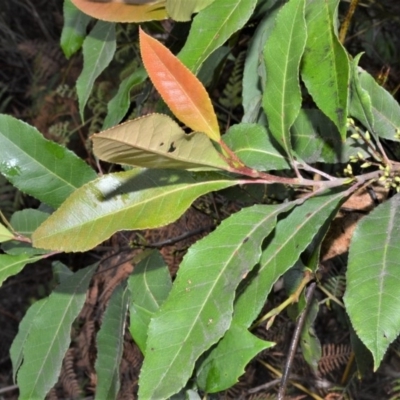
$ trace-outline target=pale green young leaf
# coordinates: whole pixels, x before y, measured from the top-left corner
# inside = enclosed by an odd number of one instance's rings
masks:
[[[107,115],[104,121],[103,126],[103,130],[110,128],[121,122],[121,121],[129,110],[130,102],[130,93],[132,89],[138,86],[145,81],[148,75],[144,68],[139,68],[129,76],[122,81],[119,86],[118,91],[114,97],[109,101],[107,108],[108,108]]]
[[[106,239],[116,232],[122,230],[147,229],[163,226],[178,219],[188,208],[195,199],[207,193],[229,187],[242,182],[225,175],[217,173],[192,173],[188,171],[172,170],[148,170],[139,168],[133,170],[105,175],[85,185],[73,193],[56,212],[51,215],[32,235],[34,247],[66,251],[87,251]]]
[[[44,138],[37,129],[8,115],[0,115],[0,171],[15,187],[49,205],[56,208],[74,191],[80,186],[96,177],[96,173],[80,158],[64,147]]]
[[[273,206],[257,205],[240,211],[222,222],[216,230],[190,247],[180,266],[179,272],[169,296],[156,316],[151,320],[146,347],[146,354],[140,378],[139,398],[168,398],[181,389],[190,377],[196,361],[202,353],[219,340],[230,325],[236,287],[257,262],[261,253],[261,245],[264,238],[274,228],[278,214],[293,207],[290,203]]]
[[[101,327],[96,338],[97,346],[97,357],[95,365],[95,370],[97,374],[97,381],[95,399],[101,400],[106,399],[116,399],[117,397],[120,385],[119,373],[119,369],[123,351],[125,327],[130,299],[130,290],[126,287],[119,285],[114,291],[110,299],[102,320]]]
[[[216,0],[168,0],[166,5],[166,9],[169,17],[176,21],[189,21],[191,18],[193,13],[197,13],[215,1]]]
[[[55,289],[35,315],[26,338],[23,353],[23,363],[18,372],[17,379],[20,392],[19,400],[43,399],[57,381],[62,365],[62,361],[71,341],[70,333],[72,324],[84,305],[86,294],[95,266],[91,266],[77,272],[67,279]]]
[[[400,293],[398,289],[400,280],[398,272],[400,264],[398,254],[398,241],[400,233],[400,195],[398,194],[376,208],[359,222],[353,234],[350,244],[348,266],[346,276],[346,292],[344,298],[347,313],[358,336],[372,353],[374,360],[374,370],[378,368],[389,345],[400,334],[400,316],[397,311],[397,305],[400,300]]]
[[[223,137],[224,141],[228,146],[239,158],[247,166],[262,171],[290,169],[287,159],[274,147],[269,138],[267,130],[262,126],[257,124],[241,123],[232,126]]]
[[[82,121],[84,119],[84,109],[91,92],[96,79],[110,63],[113,58],[116,49],[115,24],[113,23],[98,20],[93,28],[85,39],[83,45],[83,69],[77,81],[76,86],[79,104],[79,109]]]
[[[14,238],[14,234],[7,229],[4,225],[0,223],[0,243],[3,243],[11,240]]]
[[[277,15],[275,26],[264,46],[264,58],[266,69],[266,85],[263,96],[263,107],[267,116],[270,132],[285,152],[291,157],[290,128],[294,122],[300,110],[302,101],[299,80],[299,72],[300,62],[305,46],[307,35],[304,14],[305,0],[292,0],[284,5]]]
[[[373,77],[367,72],[355,66],[354,79],[354,83],[352,87],[353,92],[357,90],[356,94],[358,98],[352,97],[353,105],[351,109],[351,115],[358,119],[371,133],[385,139],[396,141],[400,141],[400,106],[390,93],[377,83]]]
[[[346,51],[338,39],[334,27],[334,19],[339,0],[316,0],[307,2],[306,9],[307,35],[308,33],[307,43],[302,62],[302,67],[301,72],[303,81],[316,104],[336,125],[343,141],[345,141],[348,104],[348,95],[349,73],[350,69],[348,57]]]
[[[135,342],[137,343],[143,354],[145,353],[148,326],[151,319],[158,310],[167,297],[172,287],[171,277],[167,266],[158,251],[154,250],[143,260],[136,265],[134,271],[128,279],[128,284],[132,294],[131,298],[130,313],[130,331]]]
[[[97,157],[107,162],[131,165],[149,168],[195,169],[210,170],[221,169],[229,170],[229,165],[216,150],[208,137],[204,133],[195,132],[188,134],[171,118],[162,114],[150,114],[122,124],[92,136],[93,144],[93,150]]]
[[[20,323],[18,328],[18,332],[14,339],[10,349],[10,356],[13,368],[13,380],[16,384],[16,377],[19,369],[23,361],[25,345],[29,334],[32,328],[35,323],[36,316],[40,313],[43,306],[47,302],[48,298],[44,298],[35,302],[27,311],[25,315]]]
[[[215,353],[211,352],[209,357],[206,357],[201,363],[197,371],[197,383],[201,389],[208,393],[213,393],[228,389],[236,383],[239,377],[245,373],[245,368],[250,361],[260,352],[274,345],[274,343],[262,340],[249,332],[247,328],[233,323],[218,346],[218,357],[214,357]]]
[[[257,3],[257,0],[219,0],[214,2],[195,17],[192,23],[190,32],[185,44],[178,57],[190,70],[196,74],[207,57],[215,50],[220,47],[237,31],[244,26],[251,16]]]
[[[0,287],[5,280],[9,277],[17,274],[23,269],[26,264],[35,262],[41,259],[41,256],[33,257],[27,254],[14,255],[4,254],[0,254]]]
[[[86,35],[86,30],[87,26],[91,20],[91,17],[81,11],[69,0],[64,0],[63,10],[64,22],[60,42],[61,47],[66,57],[69,58],[80,49]]]

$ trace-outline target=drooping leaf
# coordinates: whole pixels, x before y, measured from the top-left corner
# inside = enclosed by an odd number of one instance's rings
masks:
[[[152,251],[147,257],[136,265],[134,271],[128,279],[128,284],[132,294],[130,309],[130,331],[134,340],[137,343],[143,354],[145,354],[148,326],[151,319],[158,310],[167,297],[172,287],[171,277],[167,266],[158,251]]]
[[[333,216],[340,203],[347,196],[346,192],[337,193],[324,195],[310,199],[303,205],[296,208],[288,215],[279,221],[274,231],[264,244],[265,248],[261,256],[257,270],[254,275],[251,270],[242,286],[238,288],[238,296],[234,305],[234,312],[231,326],[234,330],[238,327],[248,328],[260,312],[273,285],[281,276],[295,264],[300,255],[312,240],[322,225]],[[230,387],[237,381],[241,374],[240,368],[236,369],[237,375],[223,376],[217,377],[214,371],[205,369],[202,372],[202,382],[212,382],[212,390],[223,390]],[[207,362],[211,365],[221,357],[229,357],[229,362],[244,367],[243,360],[232,351],[230,355],[226,355],[224,340],[230,340],[230,328],[217,346],[207,355]]]
[[[84,109],[91,92],[96,79],[110,63],[114,55],[116,49],[115,24],[101,21],[98,21],[83,42],[83,69],[77,81],[76,87],[79,105],[79,109],[82,121],[84,119]]]
[[[31,263],[38,261],[41,257],[40,256],[31,258],[28,254],[13,255],[5,254],[0,254],[0,287],[5,280],[9,277],[17,274],[23,269],[26,264]]]
[[[263,126],[256,124],[241,123],[232,126],[224,136],[224,141],[228,146],[243,162],[247,166],[262,171],[275,170],[290,169],[287,159],[278,152],[269,139],[267,131]]]
[[[307,33],[308,35],[306,47],[303,58],[301,74],[304,82],[316,105],[336,124],[343,142],[346,136],[346,127],[348,103],[349,63],[347,53],[339,41],[335,32],[333,20],[336,14],[338,0],[316,0],[307,2],[306,9]]]
[[[350,111],[351,115],[358,119],[371,133],[385,139],[396,141],[400,141],[400,106],[390,93],[380,86],[369,73],[359,68],[355,63],[352,86],[352,94],[350,106]]]
[[[25,315],[20,323],[18,328],[18,332],[14,339],[10,349],[10,356],[13,368],[13,380],[16,384],[16,377],[19,369],[23,361],[24,352],[25,344],[32,327],[35,323],[36,316],[40,313],[42,308],[48,299],[49,298],[45,298],[35,302],[27,311]]]
[[[201,389],[208,393],[212,393],[224,390],[235,384],[240,376],[244,374],[246,365],[259,353],[263,350],[271,347],[275,343],[262,340],[255,336],[242,326],[233,323],[218,346],[218,357],[211,356],[206,358],[202,363],[197,373],[197,383]]]
[[[85,13],[95,18],[106,21],[115,22],[142,22],[154,20],[161,20],[167,18],[167,15],[165,7],[165,0],[161,0],[155,1],[151,4],[137,5],[124,4],[123,2],[109,2],[101,0],[96,1],[80,0],[72,0],[76,7]]]
[[[33,127],[10,116],[0,114],[0,171],[15,187],[49,205],[56,208],[74,191],[80,186],[96,177],[96,173],[80,158],[66,148],[46,139]]]
[[[214,2],[209,6],[200,12],[193,20],[190,32],[184,47],[179,54],[179,59],[193,72],[197,74],[202,64],[209,55],[215,50],[220,47],[237,31],[244,26],[251,16],[257,3],[257,0],[219,0]]]
[[[266,85],[263,96],[263,107],[268,119],[269,130],[282,148],[291,158],[290,128],[294,122],[300,110],[302,102],[299,81],[299,71],[300,61],[305,45],[307,36],[304,15],[305,0],[292,0],[284,5],[277,15],[274,29],[271,33],[264,47],[264,57],[266,68]]]
[[[187,171],[173,170],[157,170],[135,169],[130,171],[106,175],[93,181],[74,192],[59,209],[48,218],[32,235],[34,247],[76,252],[89,250],[118,231],[123,230],[156,228],[177,220],[196,198],[212,191],[220,190],[242,182],[218,173],[192,173]]]
[[[103,317],[101,327],[97,336],[97,357],[95,365],[95,369],[97,376],[96,394],[95,399],[103,400],[104,399],[113,399],[117,398],[120,385],[119,369],[123,351],[125,327],[130,297],[130,292],[128,288],[119,285],[114,291],[109,301],[109,303]]]
[[[42,223],[48,218],[49,214],[35,209],[25,209],[15,212],[12,216],[10,222],[14,230],[24,237],[30,238],[33,231],[37,229],[41,223]],[[13,255],[26,254],[31,256],[39,254],[44,254],[48,252],[46,250],[38,249],[32,247],[31,243],[14,240],[2,245],[2,250],[8,254]]]
[[[344,299],[346,309],[357,335],[372,353],[374,360],[374,370],[378,368],[389,345],[400,333],[400,317],[397,311],[397,305],[400,300],[399,279],[399,273],[398,240],[400,232],[400,195],[398,194],[376,208],[359,222],[353,234],[350,245],[348,265],[346,277],[347,284]]]
[[[323,162],[332,164],[341,163],[347,163],[351,156],[356,156],[359,152],[366,158],[370,157],[365,142],[348,137],[345,142],[338,140],[338,131],[336,125],[318,109],[302,109],[299,114],[291,129],[291,141],[293,150],[300,159],[307,163]]]
[[[70,277],[73,273],[66,265],[61,262],[61,261],[57,260],[52,262],[52,268],[54,280],[59,284],[63,282],[66,278]]]
[[[187,135],[180,126],[168,116],[161,114],[150,114],[144,117],[129,121],[108,130],[92,136],[94,153],[101,159],[109,162],[151,168],[176,168],[209,170],[222,169],[229,170],[229,166],[215,149],[208,137],[198,131]]]
[[[121,122],[124,117],[128,111],[130,104],[130,91],[134,88],[142,83],[147,77],[146,71],[142,68],[138,68],[136,71],[122,81],[119,86],[117,94],[113,98],[108,104],[108,112],[103,124],[103,129],[107,129],[112,127]]]
[[[43,399],[56,382],[61,369],[63,358],[70,344],[71,325],[83,307],[86,297],[86,292],[96,266],[92,266],[81,270],[65,280],[48,298],[44,303],[42,307],[38,307],[35,314],[24,342],[23,355],[23,363],[19,370],[17,377],[21,400]]]
[[[168,398],[182,388],[192,373],[196,361],[200,355],[219,339],[229,327],[231,320],[236,287],[247,273],[255,265],[261,253],[261,244],[263,239],[274,227],[279,213],[290,208],[291,204],[272,206],[258,205],[244,209],[223,221],[217,229],[191,247],[180,265],[179,273],[169,296],[162,306],[158,314],[152,319],[149,327],[145,358],[140,378],[139,398]]]
[[[64,22],[63,29],[61,35],[60,44],[63,51],[66,57],[69,58],[78,51],[81,47],[83,43],[84,39],[86,35],[86,30],[87,26],[91,19],[88,15],[85,14],[75,7],[71,0],[64,0],[63,10]]]
[[[7,229],[4,225],[0,223],[0,243],[3,243],[11,240],[14,238],[14,234]]]
[[[197,13],[215,1],[216,0],[167,0],[166,8],[168,13],[169,17],[176,21],[189,21],[193,13]]]
[[[140,47],[142,59],[149,76],[157,90],[176,117],[193,130],[203,132],[213,140],[219,141],[220,137],[218,122],[211,101],[205,88],[193,73],[163,45],[159,42],[140,30]]]

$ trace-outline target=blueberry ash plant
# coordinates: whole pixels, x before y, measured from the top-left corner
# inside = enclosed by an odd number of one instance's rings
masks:
[[[76,86],[80,113],[83,121],[91,92],[99,75],[111,67],[121,47],[118,23],[127,23],[138,34],[141,63],[134,60],[109,103],[102,130],[90,137],[96,159],[124,166],[108,174],[90,166],[70,150],[44,138],[35,128],[8,115],[0,115],[0,171],[17,189],[36,198],[47,207],[19,211],[0,225],[0,283],[43,258],[56,259],[63,252],[89,252],[120,231],[148,230],[165,226],[179,219],[195,200],[206,194],[229,189],[237,197],[251,191],[253,199],[189,248],[173,282],[157,252],[145,253],[131,275],[113,291],[97,335],[96,398],[116,398],[120,387],[119,365],[122,355],[125,324],[129,320],[129,331],[145,358],[139,375],[139,399],[167,399],[178,393],[195,396],[223,391],[236,383],[247,365],[259,352],[275,345],[252,334],[252,326],[259,317],[270,326],[287,304],[297,304],[298,331],[315,344],[305,357],[314,369],[321,355],[318,339],[307,331],[308,306],[318,307],[311,295],[318,282],[318,269],[323,238],[342,204],[364,188],[381,187],[385,193],[384,199],[356,224],[349,248],[345,292],[342,305],[348,316],[357,362],[366,350],[372,355],[374,371],[379,367],[388,348],[400,333],[400,315],[395,311],[400,301],[398,240],[400,232],[400,164],[396,156],[400,137],[400,107],[394,98],[369,73],[358,66],[363,54],[350,55],[339,39],[338,0],[190,0],[160,0],[141,5],[65,0],[61,46],[67,58],[81,50],[84,64]],[[11,350],[14,377],[22,399],[43,399],[57,381],[71,339],[71,329],[84,304],[97,263],[75,271],[65,270],[59,284],[48,297],[34,303],[23,318]],[[256,26],[246,48],[242,77],[242,119],[223,132],[205,85],[219,80],[222,66],[237,53],[238,38],[247,25]],[[276,281],[290,275],[294,287],[282,304],[263,317],[259,315]],[[152,113],[128,120],[127,114],[149,100],[147,77],[168,107],[167,113]],[[184,46],[174,55],[163,42],[177,34]],[[342,22],[341,40],[352,17],[349,13]],[[282,399],[286,384],[284,374],[279,395]],[[130,93],[139,91],[143,92],[131,101]],[[176,25],[169,34],[162,29]],[[268,195],[278,193],[273,202]],[[190,27],[187,35],[181,26]]]

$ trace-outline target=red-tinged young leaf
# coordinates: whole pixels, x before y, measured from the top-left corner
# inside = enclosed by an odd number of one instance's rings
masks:
[[[159,42],[140,30],[140,45],[142,60],[151,80],[163,99],[177,118],[189,127],[195,131],[203,132],[213,140],[218,142],[220,139],[220,133],[217,118],[210,99],[207,92],[204,87],[194,74],[176,57],[164,46]]]
[[[107,2],[107,0],[99,0],[95,1],[85,0],[72,0],[73,4],[83,12],[97,19],[113,22],[142,22],[154,20],[161,20],[167,18],[167,13],[165,7],[165,0],[154,1],[152,4],[136,5],[125,4],[122,2]]]

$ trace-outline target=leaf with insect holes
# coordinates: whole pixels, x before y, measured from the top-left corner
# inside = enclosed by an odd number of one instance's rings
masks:
[[[142,22],[154,20],[161,20],[167,18],[167,13],[165,7],[166,0],[161,0],[153,2],[150,4],[137,5],[125,4],[122,2],[110,2],[99,0],[95,1],[81,0],[72,0],[73,4],[83,12],[97,19],[113,22]]]
[[[149,76],[157,90],[176,117],[186,125],[195,131],[203,132],[213,140],[218,142],[220,139],[220,135],[218,123],[210,98],[205,88],[193,73],[176,57],[163,45],[140,29],[140,47],[142,59]]]

